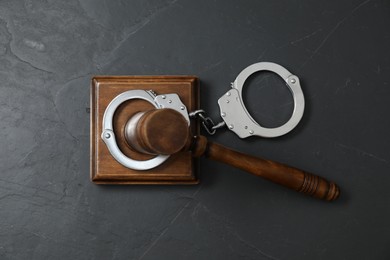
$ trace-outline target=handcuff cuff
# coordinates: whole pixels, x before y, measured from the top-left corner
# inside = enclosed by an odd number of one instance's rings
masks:
[[[294,129],[301,119],[303,115],[305,103],[303,93],[300,84],[299,78],[280,65],[269,62],[260,62],[251,65],[241,71],[231,86],[231,89],[224,94],[218,101],[220,109],[220,115],[223,121],[219,123],[215,124],[211,118],[206,116],[205,110],[199,110],[188,112],[186,107],[182,102],[176,93],[158,95],[152,90],[147,91],[143,90],[130,90],[122,93],[115,97],[106,108],[102,121],[103,127],[101,136],[112,156],[125,167],[136,170],[147,170],[158,166],[168,159],[170,155],[158,155],[152,159],[140,161],[132,159],[123,154],[117,145],[113,128],[113,117],[116,110],[123,102],[133,99],[139,99],[147,101],[157,109],[169,108],[181,113],[190,126],[190,118],[199,118],[204,129],[211,135],[215,134],[216,130],[225,126],[236,134],[241,138],[246,138],[252,136],[256,136],[268,138],[278,137],[287,133]],[[292,95],[294,103],[293,111],[289,120],[281,126],[273,128],[268,128],[262,126],[254,120],[246,108],[242,97],[242,93],[245,81],[253,74],[260,71],[269,71],[274,73],[281,77],[285,82]]]

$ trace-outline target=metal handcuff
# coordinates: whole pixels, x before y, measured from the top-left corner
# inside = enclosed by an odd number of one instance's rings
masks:
[[[158,95],[152,91],[138,90],[130,90],[122,93],[114,98],[110,103],[106,109],[103,118],[103,129],[101,137],[107,146],[109,151],[114,158],[125,167],[136,170],[147,170],[158,166],[168,159],[170,155],[158,155],[152,159],[141,161],[132,159],[123,154],[117,145],[112,123],[114,114],[119,105],[128,100],[135,99],[142,99],[152,104],[157,109],[170,108],[175,110],[182,114],[190,126],[190,118],[199,118],[206,131],[210,134],[214,134],[218,128],[226,126],[241,138],[245,138],[251,136],[257,136],[269,138],[281,136],[291,131],[299,122],[303,116],[304,108],[304,98],[298,77],[292,74],[285,68],[277,64],[269,62],[260,62],[251,65],[246,68],[240,73],[232,84],[232,88],[223,95],[218,101],[220,109],[220,114],[223,121],[215,125],[211,118],[207,117],[204,110],[197,110],[189,113],[177,94],[168,94]],[[291,118],[284,125],[274,128],[267,128],[262,126],[255,121],[247,110],[243,101],[242,94],[244,83],[251,75],[260,71],[270,71],[280,76],[285,82],[291,92],[294,103],[294,108]]]

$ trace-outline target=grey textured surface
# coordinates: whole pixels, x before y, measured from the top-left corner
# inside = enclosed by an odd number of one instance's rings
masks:
[[[390,94],[390,5],[388,1],[191,1],[110,1],[106,0],[32,1],[2,0],[0,4],[0,125],[2,134],[0,156],[0,259],[378,259],[389,259],[390,224],[390,137],[389,106]],[[201,82],[202,105],[214,118],[218,117],[217,99],[229,88],[229,84],[244,67],[258,61],[272,61],[280,64],[300,77],[307,103],[305,114],[301,124],[288,135],[273,140],[256,138],[241,140],[229,131],[222,131],[211,139],[238,150],[292,165],[336,181],[342,189],[342,196],[337,202],[329,204],[300,195],[240,171],[212,161],[201,160],[202,177],[200,185],[188,187],[96,186],[89,181],[89,86],[92,75],[150,75],[188,74],[200,76]],[[293,106],[288,91],[274,75],[262,73],[249,80],[245,95],[249,109],[260,122],[270,126],[282,124],[288,117]]]

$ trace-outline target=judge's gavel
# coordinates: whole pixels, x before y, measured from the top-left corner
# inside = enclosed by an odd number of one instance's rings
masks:
[[[317,198],[332,201],[338,198],[340,192],[338,187],[334,182],[330,182],[319,176],[279,163],[235,151],[213,142],[209,141],[203,136],[193,136],[186,120],[180,113],[172,109],[164,108],[166,109],[155,109],[144,112],[140,112],[135,115],[129,120],[124,129],[126,141],[133,149],[141,153],[155,155],[169,155],[184,151],[190,151],[194,157],[204,156],[211,159],[222,162],[281,185]]]

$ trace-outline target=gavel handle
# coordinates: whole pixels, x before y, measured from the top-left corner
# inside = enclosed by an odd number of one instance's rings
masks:
[[[332,201],[338,198],[340,191],[338,187],[334,182],[330,182],[321,177],[315,175],[286,165],[235,151],[215,143],[207,141],[206,137],[202,136],[195,137],[192,149],[193,156],[197,157],[203,155],[208,158],[230,165],[248,172],[252,174],[297,191],[321,199]]]

